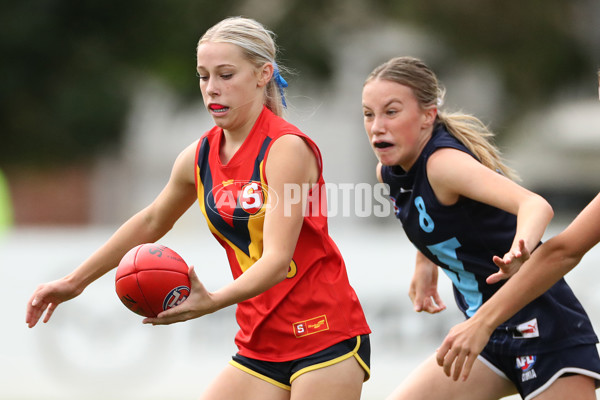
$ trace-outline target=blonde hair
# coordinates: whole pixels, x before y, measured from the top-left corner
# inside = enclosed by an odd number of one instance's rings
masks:
[[[422,109],[436,108],[442,106],[445,91],[440,85],[434,72],[421,60],[411,57],[395,57],[375,68],[366,79],[365,84],[376,79],[388,80],[411,88]],[[438,110],[436,121],[445,126],[449,133],[457,139],[471,151],[484,166],[497,171],[514,180],[519,179],[515,171],[506,165],[502,160],[499,149],[493,143],[494,134],[477,118],[471,115],[460,113],[448,113]]]
[[[274,39],[274,33],[255,20],[242,17],[231,17],[225,19],[208,29],[198,42],[198,46],[206,42],[216,42],[233,44],[239,47],[247,60],[258,68],[269,62],[274,64],[281,71],[282,67],[277,65],[276,60],[277,48]],[[282,116],[284,107],[282,95],[278,86],[275,80],[275,70],[273,76],[266,86],[265,91],[265,104],[275,115]]]

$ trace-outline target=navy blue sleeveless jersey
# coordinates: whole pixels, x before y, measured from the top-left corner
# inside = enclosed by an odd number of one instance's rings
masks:
[[[390,197],[395,206],[396,217],[400,220],[409,240],[428,258],[441,267],[452,281],[456,303],[467,318],[473,315],[483,302],[487,301],[504,282],[490,285],[485,282],[488,276],[499,270],[492,260],[494,255],[502,256],[510,249],[516,230],[516,216],[494,207],[466,198],[460,198],[456,204],[447,206],[438,201],[428,181],[426,167],[429,156],[441,148],[453,148],[467,153],[476,158],[464,145],[446,131],[442,124],[438,124],[418,159],[408,172],[397,166],[383,166],[381,170],[382,181],[390,186]],[[493,347],[493,351],[505,354],[523,354],[523,350],[540,353],[583,343],[596,343],[597,339],[588,317],[583,308],[565,281],[561,280],[542,296],[520,311],[508,321],[500,326],[492,336],[488,345]]]

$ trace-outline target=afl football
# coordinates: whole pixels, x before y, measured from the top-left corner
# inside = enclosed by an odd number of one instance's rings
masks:
[[[142,316],[149,317],[155,317],[161,312],[177,305],[184,301],[189,296],[191,284],[188,275],[188,265],[176,252],[165,246],[153,243],[145,243],[137,246],[128,251],[118,265],[115,278],[116,292],[122,303],[130,310]]]

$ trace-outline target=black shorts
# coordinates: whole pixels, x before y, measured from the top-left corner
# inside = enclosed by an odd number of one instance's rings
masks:
[[[258,360],[242,356],[238,354],[234,355],[230,364],[250,374],[284,389],[290,390],[292,381],[304,373],[336,364],[353,356],[365,370],[365,381],[369,379],[370,375],[370,355],[371,351],[370,346],[369,335],[362,335],[338,343],[314,354],[293,361],[279,362],[271,362]]]
[[[485,349],[481,352],[480,360],[498,374],[508,379],[515,385],[523,399],[530,399],[538,395],[550,387],[559,377],[571,375],[584,375],[596,379],[596,388],[600,379],[600,358],[595,344],[588,344],[565,348],[552,352],[519,356],[498,355]]]

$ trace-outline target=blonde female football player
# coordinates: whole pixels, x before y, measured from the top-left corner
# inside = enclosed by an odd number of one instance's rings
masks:
[[[390,194],[405,232],[418,251],[412,294],[415,307],[439,312],[440,305],[417,303],[437,293],[435,280],[438,264],[452,281],[457,305],[468,319],[499,289],[500,284],[488,285],[486,278],[497,271],[496,263],[502,263],[507,271],[517,269],[539,243],[553,212],[546,200],[511,181],[512,171],[505,166],[489,139],[491,134],[477,118],[462,114],[449,114],[438,109],[443,93],[432,70],[420,60],[410,57],[397,57],[375,68],[364,84],[362,97],[365,128],[371,145],[379,161],[377,174],[381,181],[390,185]],[[597,338],[587,315],[565,281],[560,281],[536,300],[523,308],[494,333],[473,365],[470,378],[464,382],[449,379],[437,364],[434,354],[414,370],[390,396],[390,400],[498,399],[517,392],[525,399],[594,398],[595,378],[600,377],[600,360],[596,348]]]
[[[310,196],[325,196],[321,157],[314,141],[282,118],[285,81],[276,62],[276,49],[271,33],[255,20],[233,16],[216,24],[203,35],[197,46],[197,72],[204,103],[216,125],[183,151],[176,160],[167,186],[150,205],[125,222],[109,240],[67,277],[38,286],[28,303],[26,321],[32,328],[45,312],[44,322],[48,321],[59,304],[82,293],[86,286],[115,267],[126,251],[140,243],[156,241],[169,231],[175,222],[194,202],[198,201],[211,231],[225,249],[234,280],[216,291],[208,291],[190,268],[191,294],[185,302],[143,322],[158,325],[186,321],[237,304],[236,318],[240,329],[235,338],[238,352],[202,395],[201,399],[214,400],[359,399],[363,383],[369,376],[369,328],[357,297],[349,283],[343,259],[328,233],[326,215],[305,210],[303,201],[284,204],[288,188],[312,187]],[[221,195],[236,202],[222,201]]]

